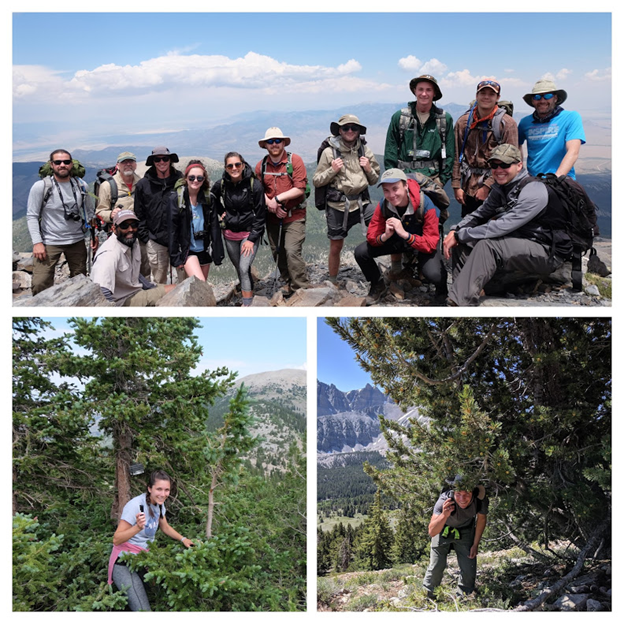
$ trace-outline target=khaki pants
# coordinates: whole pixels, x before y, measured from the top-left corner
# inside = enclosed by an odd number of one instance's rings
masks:
[[[32,291],[33,296],[53,286],[54,280],[55,268],[59,261],[62,254],[64,254],[68,264],[70,273],[70,277],[80,274],[86,275],[87,248],[84,239],[75,243],[67,245],[45,245],[46,253],[46,259],[42,261],[33,258]]]
[[[152,276],[152,282],[159,284],[166,284],[169,272],[170,262],[168,248],[150,239],[146,244],[146,250]]]
[[[164,285],[159,285],[155,288],[139,291],[124,301],[123,307],[154,307],[155,305],[166,293]]]
[[[305,219],[283,224],[281,240],[279,246],[280,250],[277,262],[281,276],[294,290],[309,287],[310,283],[308,279],[306,266],[302,256],[302,248],[305,238]],[[280,224],[267,223],[267,232],[274,259],[278,242]]]

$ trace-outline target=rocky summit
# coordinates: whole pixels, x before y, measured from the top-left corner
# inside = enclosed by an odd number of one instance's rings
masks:
[[[571,288],[571,265],[567,263],[547,280],[505,275],[490,284],[481,300],[481,307],[528,307],[611,306],[611,240],[597,240],[594,245],[597,251],[597,256],[583,258],[583,291],[577,292]],[[251,307],[366,307],[369,287],[351,253],[344,253],[336,284],[330,281],[326,263],[308,263],[308,274],[313,287],[299,290],[293,294],[285,292],[284,285],[272,272],[264,276],[254,275],[254,299]],[[13,253],[13,302],[15,306],[42,306],[59,307],[110,306],[92,282],[83,276],[69,278],[67,264],[61,261],[57,267],[54,287],[33,297],[31,293],[32,257],[26,253]],[[389,257],[378,260],[388,287],[387,293],[374,307],[412,307],[445,306],[444,298],[436,297],[435,288],[422,280],[413,272],[406,270],[394,275],[390,270]],[[242,304],[238,281],[214,285],[191,277],[158,304],[167,307],[236,307]]]

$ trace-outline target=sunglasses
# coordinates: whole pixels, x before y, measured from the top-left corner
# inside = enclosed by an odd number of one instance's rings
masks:
[[[344,132],[350,132],[348,131],[356,132],[360,130],[359,126],[350,124],[348,124],[341,126],[341,128]]]
[[[513,163],[495,163],[491,162],[490,165],[491,170],[494,170],[500,168],[505,169],[505,170],[510,168],[511,164],[515,164]]]
[[[164,162],[168,162],[170,161],[170,157],[168,156],[157,156],[153,158],[153,162],[155,163]]]
[[[233,169],[238,169],[242,167],[242,162],[238,162],[236,163],[230,163],[226,165],[226,168],[230,170]]]
[[[197,180],[199,182],[203,182],[205,179],[205,177],[201,175],[196,175],[198,176],[193,175],[189,175],[187,179],[189,180],[187,181],[193,182]]]
[[[129,229],[138,230],[138,225],[139,225],[137,221],[130,221],[128,222],[124,222],[120,224],[117,225],[117,228],[124,231]]]
[[[535,101],[540,101],[541,99],[548,100],[552,99],[553,98],[555,94],[553,93],[549,93],[545,94],[536,94],[531,97]]]
[[[274,138],[276,139],[269,139],[265,142],[270,145],[277,144],[279,144],[278,145],[282,143],[283,139],[279,138]]]
[[[483,87],[488,86],[495,87],[495,92],[496,90],[500,91],[500,85],[498,82],[490,80],[484,80],[486,81],[481,81],[477,86],[477,90],[481,89]]]
[[[67,165],[73,164],[71,159],[66,159],[64,160],[56,160],[52,161],[54,165],[58,166],[62,164]]]

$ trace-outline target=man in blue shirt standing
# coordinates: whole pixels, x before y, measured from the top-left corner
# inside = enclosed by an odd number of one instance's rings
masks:
[[[578,112],[564,110],[561,105],[567,98],[567,92],[557,88],[552,80],[542,79],[537,82],[530,93],[523,97],[524,101],[535,110],[533,114],[523,118],[518,125],[518,139],[521,147],[526,139],[528,156],[527,167],[529,174],[534,176],[540,173],[553,173],[558,176],[567,175],[576,180],[574,166],[578,157],[581,145],[586,142],[581,116]]]

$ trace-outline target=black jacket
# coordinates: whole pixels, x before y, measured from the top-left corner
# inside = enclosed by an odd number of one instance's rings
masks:
[[[171,169],[172,174],[169,178],[163,179],[157,177],[156,169],[153,165],[147,171],[145,175],[136,185],[134,200],[134,209],[139,221],[138,237],[143,243],[147,243],[150,239],[167,247],[169,243],[169,231],[168,226],[170,193],[179,179],[183,178],[183,174],[175,168]]]
[[[237,184],[233,184],[226,170],[221,179],[215,183],[211,192],[214,199],[214,203],[219,216],[225,212],[225,227],[234,232],[250,232],[249,241],[254,243],[260,240],[264,231],[266,216],[266,209],[263,185],[253,177],[253,172],[249,164],[245,163],[242,180]]]
[[[171,266],[178,267],[184,265],[188,257],[191,240],[191,230],[192,214],[187,187],[181,180],[174,190],[169,192],[168,217],[168,243]],[[220,265],[224,257],[224,250],[217,213],[211,200],[204,195],[203,191],[199,191],[198,200],[202,206],[204,218],[204,250],[209,252],[215,265]],[[179,206],[178,190],[181,186],[183,190],[182,204]]]

